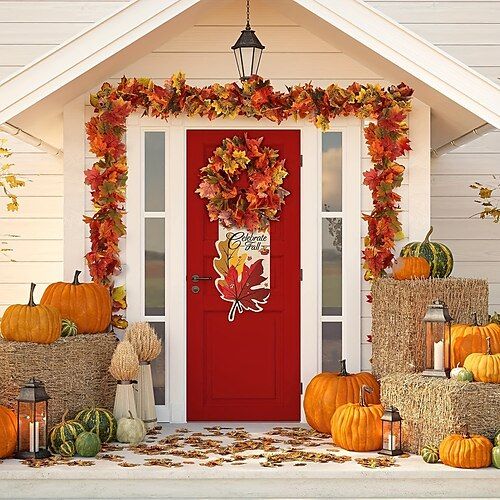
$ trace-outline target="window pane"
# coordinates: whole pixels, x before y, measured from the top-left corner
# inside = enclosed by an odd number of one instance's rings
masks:
[[[156,359],[152,361],[151,365],[153,384],[154,396],[156,405],[165,405],[165,379],[166,381],[165,372],[165,323],[161,322],[156,323],[150,323],[153,328],[155,329],[156,333],[162,342],[162,351]]]
[[[342,315],[342,219],[338,218],[324,218],[322,221],[322,315]]]
[[[342,211],[342,132],[327,132],[322,134],[322,211],[327,212],[338,212]]]
[[[339,371],[339,363],[342,358],[342,323],[323,322],[322,325],[322,371]]]
[[[165,222],[163,218],[145,219],[145,314],[148,316],[165,316]]]
[[[165,132],[145,132],[145,210],[148,212],[163,212],[165,209]]]

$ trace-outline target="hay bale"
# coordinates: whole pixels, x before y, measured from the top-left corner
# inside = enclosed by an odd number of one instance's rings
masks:
[[[473,311],[477,313],[479,322],[486,322],[488,318],[488,280],[479,279],[453,278],[397,281],[391,278],[383,278],[375,281],[372,287],[372,369],[377,379],[392,373],[421,373],[424,367],[424,331],[422,320],[428,305],[435,299],[444,300],[455,323],[470,323]]]
[[[11,342],[0,339],[0,403],[15,409],[20,387],[33,377],[44,382],[47,392],[51,398],[49,402],[49,427],[60,421],[65,410],[69,410],[69,417],[73,417],[79,409],[96,405],[112,410],[113,408],[116,383],[108,371],[111,358],[118,340],[113,333],[98,334],[79,335],[72,337],[62,338],[50,345],[16,342]]]
[[[467,423],[470,432],[484,435],[491,439],[500,427],[500,384],[471,383],[425,376],[418,374],[392,374],[381,379],[381,399],[384,406],[392,405],[398,408],[403,419],[403,447],[405,451],[419,453],[422,446],[429,444],[438,445],[446,435],[459,431],[460,427]]]

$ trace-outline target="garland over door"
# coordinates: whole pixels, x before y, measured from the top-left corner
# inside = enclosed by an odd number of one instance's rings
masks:
[[[300,132],[296,130],[189,130],[187,134],[187,387],[187,417],[189,421],[229,420],[300,421]],[[222,299],[215,286],[217,275],[212,262],[217,255],[215,244],[219,237],[218,222],[210,222],[205,203],[195,192],[200,182],[200,170],[224,138],[246,134],[252,138],[264,137],[263,145],[277,149],[281,158],[285,158],[289,174],[283,185],[290,192],[278,221],[271,223],[270,296],[260,312],[247,311],[236,315],[233,321],[228,320],[228,303]],[[196,281],[195,275],[211,279]]]

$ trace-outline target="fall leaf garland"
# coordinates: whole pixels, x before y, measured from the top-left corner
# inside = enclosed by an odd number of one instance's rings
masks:
[[[384,89],[378,85],[353,83],[345,89],[333,83],[325,89],[314,87],[311,83],[289,87],[286,92],[276,91],[268,81],[256,75],[243,83],[215,84],[201,88],[188,85],[182,73],[176,73],[161,86],[149,79],[123,78],[117,86],[106,83],[89,99],[96,113],[86,125],[91,150],[99,159],[85,173],[85,182],[90,186],[96,214],[83,218],[90,228],[91,250],[85,255],[93,281],[113,286],[113,279],[121,270],[119,242],[126,230],[123,222],[127,173],[126,148],[124,142],[127,117],[140,108],[145,115],[166,119],[182,114],[205,117],[211,120],[219,117],[230,118],[241,116],[258,119],[265,118],[276,123],[292,118],[309,120],[322,130],[328,130],[330,121],[336,117],[353,115],[361,119],[371,120],[364,132],[373,166],[364,173],[364,183],[370,188],[374,207],[371,213],[362,215],[369,227],[363,252],[365,279],[379,277],[391,263],[393,257],[394,241],[401,229],[398,213],[400,197],[394,190],[402,184],[404,167],[395,161],[410,150],[406,118],[411,108],[412,89],[403,84]],[[115,312],[124,307],[125,302],[124,298],[114,304]],[[115,316],[115,323],[120,322],[119,316]]]

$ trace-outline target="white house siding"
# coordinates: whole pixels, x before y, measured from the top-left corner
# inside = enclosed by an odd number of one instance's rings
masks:
[[[1,133],[0,138],[6,138],[10,149],[16,152],[7,160],[15,165],[11,169],[27,182],[25,187],[12,191],[17,194],[20,207],[17,213],[8,212],[6,208],[7,198],[0,195],[0,245],[13,250],[5,255],[0,255],[0,317],[8,305],[15,303],[27,303],[30,282],[35,282],[38,286],[35,292],[35,297],[37,301],[48,284],[62,278],[63,266],[63,164],[61,159],[47,154],[12,137]]]
[[[71,0],[51,1],[42,0],[32,1],[16,0],[18,1],[0,1],[0,81],[21,68],[87,28],[99,20],[115,11],[128,2],[115,0],[107,1],[75,1]]]

